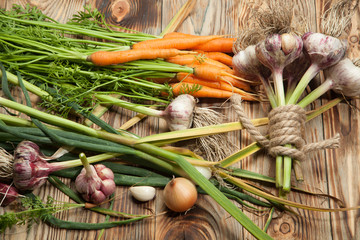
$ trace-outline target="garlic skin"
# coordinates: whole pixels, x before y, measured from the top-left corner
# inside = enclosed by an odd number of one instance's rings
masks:
[[[182,94],[175,98],[168,106],[163,112],[162,115],[166,121],[170,130],[173,131],[181,130],[190,128],[192,123],[193,118],[193,114],[196,102],[194,97],[188,94]]]
[[[347,42],[334,37],[319,33],[308,32],[303,35],[302,38],[304,46],[304,53],[310,58],[311,62],[316,64],[320,69],[324,69],[333,65],[340,61],[345,55],[347,48]]]
[[[129,188],[129,190],[132,196],[133,197],[137,200],[142,202],[146,202],[152,200],[155,196],[156,190],[154,187],[148,186],[134,186]]]
[[[4,207],[8,205],[17,199],[17,197],[21,196],[18,192],[18,190],[14,187],[0,182],[0,206],[3,207]]]
[[[333,85],[332,90],[337,93],[342,94],[348,97],[355,97],[360,95],[360,68],[354,65],[352,61],[348,58],[344,58],[336,64],[324,70],[324,74],[327,80],[331,80]]]
[[[114,175],[112,171],[108,168],[101,164],[94,165],[96,166],[91,165],[82,169],[80,173],[77,177],[75,181],[76,190],[80,193],[84,200],[96,204],[98,204],[102,202],[114,192],[116,187],[114,180]]]

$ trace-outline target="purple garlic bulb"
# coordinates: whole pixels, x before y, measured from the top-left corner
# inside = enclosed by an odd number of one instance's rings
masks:
[[[343,94],[344,96],[351,97],[355,97],[360,95],[360,68],[353,64],[353,62],[348,58],[344,58],[336,64],[324,70],[324,74],[327,80],[331,80],[333,85],[332,90],[337,93]]]
[[[182,94],[175,98],[161,114],[162,116],[166,121],[170,130],[173,131],[187,129],[191,127],[192,122],[193,118],[193,114],[196,102],[194,97],[188,94]]]
[[[333,65],[340,61],[345,55],[347,48],[347,42],[334,37],[319,33],[308,32],[303,35],[302,38],[304,46],[304,51],[306,55],[308,55],[312,63],[317,65],[319,69],[324,69]]]
[[[38,145],[30,141],[21,141],[17,146],[14,152],[13,177],[14,184],[17,189],[21,191],[30,191],[40,186],[46,182],[48,176],[51,171],[55,171],[46,160],[47,158],[41,153]]]
[[[21,196],[18,192],[18,190],[14,187],[0,182],[0,206],[3,207],[7,206],[8,205],[12,202],[16,200],[19,196]]]
[[[274,34],[270,35],[263,41],[257,44],[255,49],[256,51],[256,55],[260,62],[273,71],[281,71],[289,64],[299,57],[302,51],[303,45],[302,39],[298,36],[293,34],[286,34],[279,35],[281,34]]]
[[[75,181],[76,190],[80,193],[84,200],[96,204],[102,203],[105,200],[115,191],[116,186],[114,180],[114,175],[112,171],[108,168],[101,164],[98,164],[94,166],[90,165],[84,158],[85,155],[80,155],[80,159],[82,160],[84,167],[80,173],[77,177]]]
[[[48,163],[47,160],[55,159],[54,156],[61,157],[56,154],[50,157],[45,156],[40,150],[39,146],[33,142],[24,140],[18,144],[14,152],[13,173],[13,181],[16,188],[20,191],[31,191],[45,183],[49,174],[55,171],[68,168],[74,166],[70,165],[68,166],[66,162],[62,162]]]

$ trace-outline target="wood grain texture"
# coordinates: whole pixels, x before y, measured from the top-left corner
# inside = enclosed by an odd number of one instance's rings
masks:
[[[360,135],[359,110],[360,105],[359,100],[352,100],[353,109],[344,102],[306,124],[305,140],[310,143],[333,137],[338,132],[341,137],[341,149],[315,152],[308,155],[308,160],[302,164],[305,181],[297,182],[294,178],[292,183],[308,191],[330,194],[343,200],[346,206],[360,206],[360,163],[359,159],[360,149]],[[114,209],[132,214],[147,214],[150,210],[157,214],[155,218],[106,230],[102,239],[250,239],[254,238],[208,196],[201,195],[195,207],[185,214],[167,213],[162,198],[162,190],[158,189],[156,198],[148,203],[137,203],[130,196],[127,187],[117,187]],[[73,0],[60,0],[56,1],[46,0],[0,0],[0,7],[9,8],[14,4],[37,6],[46,14],[62,23],[87,4],[97,8],[103,13],[109,23],[153,34],[159,34],[186,0]],[[298,209],[293,209],[297,215],[277,212],[276,217],[269,226],[268,233],[276,239],[360,239],[360,211],[354,211],[335,213],[323,213]],[[268,1],[224,0],[197,0],[195,9],[179,28],[178,31],[199,35],[222,34],[236,35],[240,31],[250,26],[250,9],[265,6]],[[24,226],[15,227],[0,236],[3,239],[98,239],[100,231],[81,231],[56,229],[41,223],[33,226],[28,232]],[[303,14],[310,22],[310,30],[317,32],[321,15],[337,1],[328,0],[295,0],[295,14]],[[274,160],[268,157],[265,151],[260,151],[252,156],[245,159],[236,165],[248,170],[271,176],[275,173]],[[360,58],[360,6],[352,19],[352,25],[348,36],[349,46],[349,58]],[[165,131],[164,121],[149,117],[130,130],[138,135],[143,136]],[[323,208],[338,207],[333,201],[326,198],[314,197],[296,192],[291,192],[289,199],[300,203]],[[105,217],[80,209],[64,212],[57,216],[70,221],[103,222]],[[116,128],[120,126],[132,117],[135,113],[114,106],[109,112],[104,115],[103,119]],[[201,100],[200,106],[216,106],[218,110],[227,116],[229,121],[234,121],[238,118],[229,103],[216,100]],[[266,117],[270,109],[267,103],[244,103],[244,109],[250,118]],[[48,194],[61,201],[70,201],[64,194],[47,184],[34,192],[45,199]],[[246,131],[230,132],[230,137],[238,148],[244,147],[253,141]],[[244,211],[258,226],[263,227],[267,219],[267,215],[256,215],[245,210]],[[310,106],[306,110],[315,109],[336,95],[330,93]],[[321,79],[316,78],[310,86],[320,83]],[[262,187],[276,194],[275,190],[269,186]],[[65,180],[66,185],[74,186],[69,180]],[[266,134],[266,127],[261,127],[261,131]],[[0,209],[0,214],[10,208]]]

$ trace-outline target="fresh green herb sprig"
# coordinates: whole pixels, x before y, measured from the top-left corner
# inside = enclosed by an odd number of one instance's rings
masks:
[[[67,210],[78,207],[84,207],[86,204],[62,203],[56,203],[55,199],[50,196],[47,197],[46,203],[43,203],[41,199],[37,196],[33,199],[27,197],[21,198],[21,205],[22,211],[12,212],[14,211],[8,211],[1,215],[0,216],[0,232],[4,232],[8,228],[10,228],[15,225],[22,225],[29,224],[30,227],[33,223],[37,223],[40,221],[45,221],[49,216],[58,212]]]
[[[80,12],[66,24],[62,24],[48,17],[35,8],[15,6],[11,11],[0,10],[0,60],[10,72],[19,71],[23,75],[24,79],[39,86],[51,87],[58,90],[58,94],[69,100],[65,102],[56,102],[54,98],[47,98],[43,104],[50,107],[50,111],[59,110],[61,116],[67,116],[70,110],[66,105],[70,102],[77,102],[86,111],[91,111],[94,105],[92,94],[96,91],[111,91],[138,102],[152,101],[156,103],[167,103],[171,96],[169,86],[148,81],[147,78],[167,77],[172,78],[175,74],[170,71],[180,71],[185,68],[164,62],[160,64],[150,64],[146,67],[147,62],[136,65],[124,65],[124,68],[115,70],[111,68],[93,66],[86,58],[92,53],[101,50],[107,51],[122,50],[127,50],[133,42],[156,38],[156,36],[133,31],[129,32],[124,32],[113,30],[114,26],[107,25],[102,16],[96,9],[92,10],[90,6],[86,7],[84,12]],[[160,94],[164,92],[169,94],[165,97]]]

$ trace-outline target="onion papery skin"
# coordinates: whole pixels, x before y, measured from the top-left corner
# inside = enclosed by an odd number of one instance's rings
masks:
[[[171,210],[175,212],[184,212],[188,210],[193,207],[197,200],[197,191],[195,185],[189,180],[185,178],[179,177],[173,179],[165,186],[164,191],[164,202],[167,207]]]

